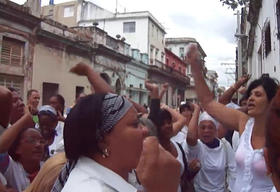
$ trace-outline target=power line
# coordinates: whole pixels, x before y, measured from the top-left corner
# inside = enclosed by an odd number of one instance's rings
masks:
[[[233,83],[234,81],[235,83],[236,77],[236,64],[234,63],[221,63],[222,66],[225,66],[225,70],[224,74],[226,75],[227,80],[227,84],[229,85]]]

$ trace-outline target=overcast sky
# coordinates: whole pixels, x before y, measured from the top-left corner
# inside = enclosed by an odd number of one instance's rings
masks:
[[[226,67],[221,65],[221,63],[234,63],[236,42],[234,38],[234,34],[236,29],[236,17],[231,9],[222,6],[219,0],[173,0],[169,1],[157,0],[118,0],[118,12],[129,11],[150,11],[165,28],[167,33],[166,37],[195,37],[207,54],[206,61],[206,65],[208,69],[215,70],[219,74],[218,82],[220,86],[230,86],[233,82],[232,75],[225,75]],[[116,7],[116,0],[88,0],[110,11],[114,12]],[[11,0],[20,4],[22,4],[27,0]],[[54,0],[55,4],[68,1],[70,0]],[[47,5],[50,0],[42,0],[42,5]]]

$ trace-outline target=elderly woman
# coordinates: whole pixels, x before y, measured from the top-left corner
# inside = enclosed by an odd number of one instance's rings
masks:
[[[40,170],[41,163],[44,153],[44,148],[46,143],[41,134],[39,130],[34,128],[25,128],[25,125],[32,122],[32,116],[28,113],[27,113],[2,133],[0,140],[0,170],[7,180],[8,185],[12,187],[18,191],[23,191],[32,181]]]
[[[265,122],[270,103],[277,91],[278,87],[277,83],[267,75],[265,75],[258,79],[251,82],[247,90],[246,94],[248,110],[248,114],[246,114],[237,110],[227,108],[227,107],[215,101],[204,79],[202,72],[200,55],[196,46],[192,45],[187,56],[187,62],[191,65],[197,94],[199,100],[202,104],[203,108],[213,117],[226,126],[239,132],[240,136],[240,143],[236,152],[235,158],[237,163],[236,170],[237,172],[236,183],[232,191],[235,192],[270,192],[273,186],[271,179],[267,176],[267,172],[263,155],[263,149],[265,145]]]
[[[221,140],[217,138],[217,132],[218,122],[205,112],[204,112],[199,116],[200,109],[198,105],[193,104],[194,108],[193,116],[189,124],[189,130],[187,136],[188,151],[190,159],[196,158],[201,161],[201,169],[196,176],[194,180],[195,191],[200,192],[211,191],[220,192],[224,192],[226,189],[226,177],[227,175],[230,188],[233,185],[235,177],[235,162],[231,152],[233,151],[229,143],[225,140]],[[198,116],[199,118],[199,124],[198,121]]]

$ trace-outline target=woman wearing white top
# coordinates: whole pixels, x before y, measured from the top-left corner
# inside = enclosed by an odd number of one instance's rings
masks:
[[[158,94],[158,85],[150,83],[146,81],[145,84],[146,88],[150,91],[151,101],[149,118],[151,119],[157,128],[157,135],[160,143],[164,148],[166,150],[176,158],[180,162],[181,166],[181,182],[182,180],[181,186],[178,186],[178,192],[184,191],[193,191],[193,187],[191,182],[193,178],[198,171],[200,167],[195,165],[192,170],[190,170],[187,162],[187,158],[184,150],[181,144],[171,140],[172,137],[178,133],[182,129],[186,122],[186,119],[180,113],[175,110],[170,108],[166,105],[162,104],[160,109],[160,102],[161,96],[166,89],[162,90],[161,94]],[[197,165],[197,160],[193,160],[192,164]],[[184,179],[187,182],[183,183]],[[167,88],[167,86],[164,87]]]
[[[201,164],[201,169],[196,176],[194,180],[195,190],[198,192],[204,192],[209,191],[222,192],[226,191],[226,183],[230,184],[229,185],[229,189],[231,189],[234,183],[235,179],[235,162],[233,156],[233,152],[231,147],[229,143],[225,140],[221,141],[221,140],[217,138],[217,131],[218,123],[211,116],[204,112],[199,116],[200,108],[197,104],[193,104],[194,108],[193,116],[189,124],[189,129],[187,137],[187,141],[189,153],[189,158],[196,158],[200,160]],[[199,126],[198,123],[198,115],[199,117]],[[227,178],[228,182],[225,182]]]
[[[200,55],[196,45],[192,45],[187,55],[187,61],[191,66],[198,98],[205,110],[213,117],[223,124],[234,129],[240,133],[241,137],[241,142],[236,152],[237,170],[236,183],[232,192],[259,192],[270,191],[272,188],[272,183],[270,178],[266,174],[266,170],[263,155],[263,149],[265,142],[265,125],[266,115],[271,100],[276,93],[277,89],[277,85],[273,79],[265,76],[251,83],[247,90],[248,106],[248,115],[242,112],[232,109],[230,109],[219,103],[214,100],[213,96],[205,82],[202,72],[202,63]]]
[[[147,133],[147,130],[139,125],[138,117],[135,109],[129,101],[123,97],[112,94],[106,94],[104,90],[105,85],[98,73],[94,72],[90,66],[82,63],[80,63],[70,70],[80,75],[87,75],[91,82],[100,82],[99,87],[103,89],[103,94],[90,95],[82,99],[71,111],[66,120],[64,132],[65,152],[68,161],[60,173],[53,186],[53,180],[56,173],[49,175],[44,173],[50,172],[52,168],[59,168],[63,162],[59,161],[54,161],[44,168],[32,185],[30,190],[35,190],[38,186],[42,189],[45,185],[44,191],[49,191],[50,186],[53,187],[51,191],[57,192],[61,190],[65,192],[78,191],[86,192],[91,191],[97,192],[136,191],[134,187],[127,182],[128,173],[137,166],[137,176],[147,192],[172,192],[176,191],[179,181],[179,163],[167,152],[160,146],[155,137],[150,137],[143,140]],[[98,86],[93,88],[97,90]]]
[[[135,187],[128,183],[128,174],[137,167],[137,174],[140,181],[146,191],[151,192],[159,191],[166,192],[172,192],[176,191],[179,180],[179,165],[173,157],[162,149],[156,141],[151,145],[150,138],[143,141],[147,134],[147,129],[140,126],[138,116],[135,108],[130,101],[123,97],[111,93],[112,89],[91,66],[83,63],[79,63],[69,70],[78,75],[86,76],[97,94],[93,95],[89,95],[81,99],[69,113],[65,122],[64,131],[64,140],[65,152],[68,162],[64,167],[54,185],[52,191],[54,192],[65,191],[63,192],[80,191],[86,192],[89,191],[101,192],[118,191],[136,191]],[[173,178],[169,181],[166,180],[167,171],[164,169],[155,172],[165,164],[170,167],[170,174]],[[152,147],[150,151],[144,146],[148,145]],[[158,158],[166,159],[161,162],[158,161]],[[168,159],[172,161],[164,161]],[[164,174],[159,175],[160,172]],[[168,157],[167,159],[162,156]]]
[[[57,112],[58,122],[56,128],[55,127],[56,135],[53,142],[49,147],[49,151],[51,157],[52,156],[57,153],[60,152],[64,152],[63,133],[64,124],[65,118],[64,112],[65,104],[65,100],[63,96],[59,94],[53,96],[49,99],[49,103]]]
[[[136,188],[127,182],[129,172],[136,168],[142,151],[143,141],[147,134],[147,129],[140,126],[136,110],[128,100],[123,97],[113,94],[96,94],[84,97],[70,112],[65,122],[64,136],[65,152],[67,158],[69,162],[61,173],[58,179],[59,183],[55,183],[53,191],[60,191],[61,187],[63,192],[81,191],[110,192],[137,192]],[[139,170],[139,178],[141,183],[147,191],[154,191],[152,181],[148,181],[143,180],[141,166],[138,166],[137,173]],[[160,187],[159,191],[169,191],[174,192],[177,185],[172,185],[171,189],[163,190]]]

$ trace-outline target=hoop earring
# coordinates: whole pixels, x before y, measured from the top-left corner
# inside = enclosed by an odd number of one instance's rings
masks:
[[[104,158],[104,159],[108,157],[109,157],[109,152],[107,148],[106,147],[103,151],[102,158]]]

